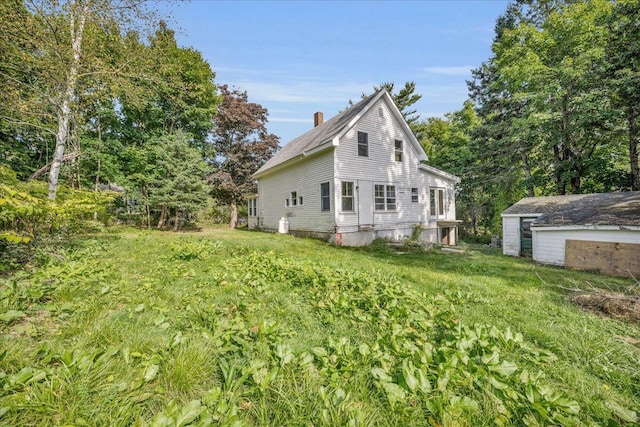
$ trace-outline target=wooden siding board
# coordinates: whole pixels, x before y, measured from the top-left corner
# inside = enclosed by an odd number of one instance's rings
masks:
[[[533,259],[539,262],[563,266],[565,262],[565,250],[566,240],[580,240],[604,242],[640,243],[640,232],[631,230],[545,230],[543,229],[537,230],[533,227]]]
[[[502,217],[503,225],[503,255],[519,256],[520,252],[520,233],[519,229],[520,225],[520,217]]]
[[[567,239],[565,245],[565,266],[570,269],[587,270],[610,276],[630,277],[630,274],[636,277],[640,276],[640,243],[599,242],[595,241],[579,240],[575,240]]]
[[[321,212],[320,184],[324,182],[330,182],[330,191],[335,194],[335,183],[333,177],[333,155],[332,150],[291,166],[281,173],[267,175],[259,180],[259,208],[263,228],[274,230],[278,228],[278,222],[282,216],[288,216],[290,230],[299,230],[319,232],[333,232],[335,227],[334,215],[336,206],[334,201],[330,211]],[[299,196],[303,196],[303,206],[285,207],[285,200],[289,195],[291,191],[296,191]]]
[[[396,211],[373,211],[373,230],[376,235],[400,238],[411,236],[414,226],[419,224],[426,230],[433,230],[424,234],[430,238],[438,235],[437,220],[455,220],[455,183],[439,175],[419,168],[420,160],[425,154],[410,142],[414,136],[406,134],[405,126],[398,122],[393,112],[394,107],[386,97],[381,97],[366,113],[361,116],[356,124],[342,135],[334,148],[307,160],[300,161],[259,179],[259,213],[262,219],[261,227],[275,230],[281,217],[287,215],[289,219],[290,230],[345,233],[372,230],[360,224],[359,195],[357,188],[364,181],[371,182],[372,191],[375,184],[392,185],[396,187]],[[445,189],[445,216],[429,217],[429,191],[432,187]],[[342,181],[354,182],[354,212],[341,212],[342,201],[341,186]],[[331,182],[331,212],[320,212],[320,182]],[[357,141],[357,131],[368,133],[369,157],[358,156]],[[284,202],[291,191],[295,191],[304,197],[304,205],[286,208]],[[403,140],[403,158],[400,162],[395,159],[395,140]],[[418,188],[418,203],[411,201],[411,188]]]
[[[356,183],[361,180],[371,181],[373,184],[396,185],[396,201],[397,209],[393,211],[374,211],[374,231],[394,230],[403,230],[396,234],[404,236],[410,235],[414,225],[434,226],[437,219],[446,219],[455,220],[455,189],[453,184],[426,172],[419,170],[419,154],[409,142],[409,137],[394,118],[385,98],[381,98],[358,122],[352,129],[343,136],[335,150],[335,185],[339,190],[341,181],[351,181]],[[341,212],[341,196],[338,191],[336,195],[336,205],[338,209],[336,221],[341,232],[358,231],[358,195],[356,191],[354,203],[356,210],[352,212]],[[446,189],[446,200],[445,217],[429,218],[428,212],[429,190],[431,186]],[[357,143],[357,135],[358,131],[367,133],[369,141],[369,157],[358,156]],[[394,140],[403,140],[403,158],[401,162],[395,161]],[[417,203],[411,201],[411,188],[418,188],[419,199]],[[383,112],[382,117],[378,114],[381,107]]]

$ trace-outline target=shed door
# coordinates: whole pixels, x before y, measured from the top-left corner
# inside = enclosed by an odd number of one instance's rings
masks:
[[[373,215],[373,185],[372,181],[366,181],[360,180],[357,187],[358,201],[358,210],[359,226],[372,226],[374,222]]]
[[[520,256],[525,256],[529,257],[532,256],[532,238],[531,223],[537,218],[520,218]]]

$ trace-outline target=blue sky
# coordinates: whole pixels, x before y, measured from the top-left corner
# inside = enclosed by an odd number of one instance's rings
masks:
[[[438,116],[460,109],[467,96],[466,80],[471,77],[470,69],[478,66],[490,56],[495,21],[506,9],[508,1],[374,1],[311,1],[245,2],[193,0],[171,6],[179,44],[200,51],[216,73],[216,83],[234,86],[247,91],[250,101],[259,103],[269,111],[269,131],[279,136],[283,145],[313,127],[313,112],[322,111],[326,120],[347,107],[349,99],[358,100],[363,92],[371,93],[373,86],[390,80],[400,87],[407,81],[415,81],[422,98],[415,106],[423,118]]]

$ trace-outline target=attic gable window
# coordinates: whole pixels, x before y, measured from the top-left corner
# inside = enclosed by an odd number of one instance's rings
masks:
[[[394,155],[395,161],[400,162],[402,162],[403,158],[403,144],[402,140],[395,140],[394,143]]]
[[[366,132],[362,132],[358,131],[357,133],[358,151],[358,156],[367,157],[368,157],[368,135]]]

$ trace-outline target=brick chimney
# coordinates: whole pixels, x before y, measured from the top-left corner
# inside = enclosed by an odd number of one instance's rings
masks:
[[[316,112],[314,115],[314,128],[318,126],[323,124],[323,113],[321,112]]]

